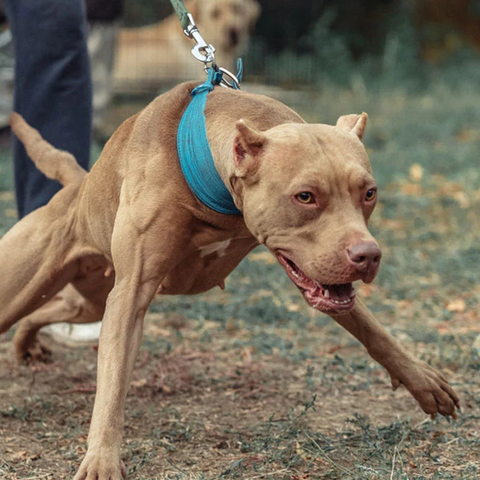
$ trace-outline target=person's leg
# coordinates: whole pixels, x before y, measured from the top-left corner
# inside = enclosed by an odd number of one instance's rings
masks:
[[[90,153],[92,113],[92,92],[90,66],[87,48],[87,27],[84,0],[3,0],[14,39],[15,59],[14,110],[22,115],[29,124],[38,129],[43,137],[56,147],[71,153],[84,168],[88,169]],[[15,191],[20,218],[48,202],[60,187],[58,183],[47,179],[34,165],[27,155],[23,146],[15,138],[14,149]],[[98,338],[99,325],[82,325],[83,331],[69,331],[63,334],[65,344],[88,338],[93,339]],[[63,324],[56,324],[57,328],[63,329]]]
[[[91,77],[87,47],[87,32],[84,0],[4,0],[7,15],[13,35],[15,51],[15,90],[14,109],[24,117],[29,124],[38,129],[44,138],[56,147],[72,153],[84,168],[88,168],[90,152],[92,105]],[[20,218],[35,209],[47,203],[60,187],[58,183],[47,179],[34,166],[20,143],[14,140],[15,184],[18,208]]]

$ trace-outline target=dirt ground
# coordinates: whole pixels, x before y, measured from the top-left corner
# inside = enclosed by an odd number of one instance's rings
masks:
[[[379,187],[380,201],[371,226],[384,251],[381,273],[372,286],[357,286],[362,296],[388,330],[415,354],[443,371],[461,397],[462,411],[456,421],[428,418],[404,389],[392,392],[386,372],[368,357],[361,346],[328,318],[308,308],[273,257],[266,250],[255,250],[230,277],[225,292],[218,289],[198,297],[165,298],[154,302],[147,317],[144,340],[127,401],[124,455],[132,479],[289,479],[296,480],[329,479],[480,479],[480,327],[478,306],[480,299],[480,178],[478,164],[480,114],[478,92],[448,92],[443,88],[412,98],[400,92],[371,95],[362,92],[325,91],[319,98],[301,95],[302,103],[288,102],[309,118],[333,122],[339,113],[367,110],[371,117],[367,142]],[[31,366],[17,366],[12,359],[11,332],[0,338],[0,480],[71,479],[84,454],[95,389],[96,348],[62,348],[45,339],[53,351],[50,363]],[[9,151],[0,158],[0,233],[15,222]]]
[[[300,330],[286,325],[280,330],[271,325],[253,329],[237,319],[222,323],[206,320],[194,320],[178,314],[150,313],[146,323],[146,339],[138,361],[127,404],[126,439],[123,454],[133,479],[290,478],[294,479],[335,478],[478,478],[480,435],[478,429],[480,386],[478,379],[464,378],[465,367],[452,371],[444,369],[461,396],[463,411],[456,422],[426,417],[405,390],[392,392],[385,372],[368,359],[360,347],[339,331],[327,320],[312,317]],[[13,362],[8,339],[4,338],[0,346],[1,363],[0,370],[0,479],[50,479],[71,478],[84,453],[95,388],[96,348],[67,349],[55,346],[51,364],[19,367]],[[417,353],[438,365],[438,346],[417,345]]]

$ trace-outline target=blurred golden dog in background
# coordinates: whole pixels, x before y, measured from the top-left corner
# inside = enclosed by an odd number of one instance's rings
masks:
[[[173,14],[161,22],[146,27],[122,29],[119,34],[114,71],[114,86],[122,88],[128,83],[141,82],[145,86],[158,86],[166,81],[201,79],[205,77],[201,64],[192,57],[190,51],[194,44],[192,40],[184,35],[177,16]],[[245,52],[248,42],[250,33],[260,15],[260,6],[256,0],[192,0],[185,5],[194,18],[204,39],[216,48],[215,60],[217,64],[230,70],[235,70],[235,63],[238,56]]]

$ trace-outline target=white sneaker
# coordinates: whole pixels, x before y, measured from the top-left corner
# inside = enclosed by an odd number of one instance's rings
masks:
[[[41,332],[47,334],[57,343],[69,346],[85,346],[98,344],[101,327],[101,322],[94,322],[96,323],[84,324],[58,323],[50,325],[42,329]]]

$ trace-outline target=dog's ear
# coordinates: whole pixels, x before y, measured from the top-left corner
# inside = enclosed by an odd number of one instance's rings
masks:
[[[267,141],[267,137],[262,133],[250,126],[244,121],[244,120],[240,120],[236,123],[237,133],[234,142],[234,158],[236,170],[234,174],[238,177],[244,177],[255,172],[258,168],[259,164],[259,157],[263,150]]]
[[[355,134],[362,141],[365,132],[368,118],[368,115],[364,112],[360,115],[354,114],[342,116],[337,120],[336,127],[348,132]]]
[[[248,18],[249,26],[250,30],[254,28],[259,17],[261,13],[261,7],[257,0],[248,0],[250,1],[246,2]]]

